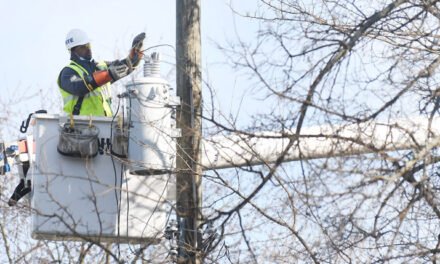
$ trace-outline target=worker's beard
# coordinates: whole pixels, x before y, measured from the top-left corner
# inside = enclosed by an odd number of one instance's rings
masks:
[[[81,60],[91,61],[92,59],[92,52],[90,52],[92,51],[88,52],[84,54],[82,54],[82,56],[76,52],[74,54]]]
[[[87,53],[86,53],[83,58],[84,59],[90,61],[92,60],[92,52],[91,51]]]

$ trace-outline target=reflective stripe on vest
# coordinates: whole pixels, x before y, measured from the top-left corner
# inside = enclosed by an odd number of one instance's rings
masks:
[[[94,89],[86,84],[84,76],[89,74],[82,66],[73,61],[70,62],[72,63],[67,66],[76,72],[80,76],[84,83],[84,84],[90,92],[85,95],[82,103],[79,115],[107,116],[112,116],[112,111],[110,105],[110,84],[106,84],[100,87]],[[73,113],[74,109],[79,97],[71,94],[65,91],[58,82],[61,94],[63,98],[64,106],[63,108],[65,112],[69,114]],[[107,66],[104,62],[97,64],[98,70],[106,70]]]

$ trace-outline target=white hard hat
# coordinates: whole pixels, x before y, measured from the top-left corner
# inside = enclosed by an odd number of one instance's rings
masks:
[[[67,49],[71,50],[70,49],[76,46],[83,45],[84,45],[90,42],[90,40],[87,34],[83,31],[79,29],[73,29],[69,31],[66,37],[65,44]]]

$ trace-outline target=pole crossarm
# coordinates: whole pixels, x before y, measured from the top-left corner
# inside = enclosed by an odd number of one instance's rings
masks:
[[[292,131],[280,132],[235,133],[223,136],[216,136],[202,140],[202,166],[207,170],[274,163],[288,143],[290,138],[295,135],[298,139],[298,143],[291,148],[284,159],[286,161],[291,161],[346,156],[411,149],[419,149],[428,144],[440,135],[440,118],[434,118],[431,123],[427,118],[419,117],[414,118],[393,120],[386,123],[373,121],[353,124],[328,125],[304,128],[299,136]]]

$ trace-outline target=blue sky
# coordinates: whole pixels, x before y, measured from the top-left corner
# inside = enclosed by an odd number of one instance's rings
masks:
[[[56,82],[59,71],[68,63],[69,55],[64,45],[65,34],[72,28],[80,28],[86,31],[92,39],[92,48],[95,59],[113,60],[125,57],[134,36],[143,31],[147,33],[147,38],[144,44],[145,47],[161,44],[170,44],[175,46],[175,0],[130,0],[126,1],[108,0],[99,0],[91,1],[85,0],[69,1],[42,0],[33,2],[22,0],[12,1],[0,0],[0,9],[3,13],[0,17],[0,34],[3,38],[0,42],[1,57],[0,64],[0,103],[12,102],[9,113],[0,113],[0,120],[5,115],[12,116],[11,125],[15,129],[29,112],[48,107],[48,102],[59,100]],[[244,40],[251,40],[257,28],[245,20],[233,15],[229,7],[231,0],[202,0],[202,59],[204,79],[213,85],[222,106],[227,111],[234,111],[241,97],[240,76],[234,76],[234,71],[221,64],[226,60],[216,47],[217,43],[224,45],[228,41],[234,40],[238,36]],[[163,73],[171,76],[172,83],[174,71],[170,63],[174,63],[173,51],[169,49],[161,49],[164,64]],[[239,10],[251,10],[256,6],[255,1],[232,1],[232,5]],[[23,105],[16,102],[25,95],[30,96]],[[16,136],[8,132],[3,131],[3,136]]]

